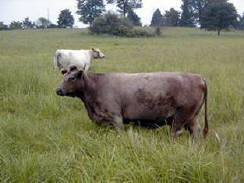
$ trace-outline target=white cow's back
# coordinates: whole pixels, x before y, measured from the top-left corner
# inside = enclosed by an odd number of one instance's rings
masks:
[[[91,58],[92,58],[90,50],[72,50],[60,49],[56,51],[54,59],[54,65],[58,67],[59,69],[66,68],[71,65],[74,65],[78,67],[79,69],[86,70],[90,67],[91,62]]]

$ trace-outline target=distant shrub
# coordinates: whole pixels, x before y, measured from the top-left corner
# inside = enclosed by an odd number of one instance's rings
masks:
[[[90,31],[93,33],[98,34],[108,33],[109,34],[117,34],[121,31],[125,30],[126,28],[129,29],[133,27],[131,23],[126,19],[122,18],[119,18],[118,15],[110,13],[108,13],[104,15],[104,16],[96,18],[93,23],[90,27]]]
[[[8,30],[8,26],[6,25],[2,22],[0,22],[0,30]]]
[[[161,34],[161,30],[160,26],[157,26],[155,29],[155,34],[156,36],[160,36]]]
[[[112,13],[108,13],[100,17],[96,18],[92,24],[89,29],[91,33],[96,34],[107,34],[120,36],[131,37],[145,37],[154,36],[153,34],[148,31],[143,29],[144,28],[134,28],[132,24],[128,19],[119,17],[118,15]]]
[[[134,27],[134,31],[136,35],[137,36],[146,37],[150,37],[155,36],[154,32],[152,31],[149,30],[151,29],[147,29],[140,27],[136,27],[135,29]]]
[[[58,25],[54,24],[50,24],[50,26],[49,24],[47,28],[59,28]]]
[[[131,37],[129,35],[131,31],[132,28],[127,27],[123,25],[119,25],[119,26],[113,29],[112,34],[115,35],[120,36],[124,36]]]

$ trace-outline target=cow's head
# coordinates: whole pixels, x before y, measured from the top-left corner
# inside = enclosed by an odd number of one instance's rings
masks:
[[[71,66],[67,69],[62,69],[61,72],[63,75],[63,79],[61,85],[56,90],[57,95],[62,96],[67,96],[76,97],[80,96],[82,91],[81,91],[83,87],[82,77],[83,75],[83,71],[78,69],[76,66]]]
[[[93,58],[97,59],[98,58],[103,58],[106,56],[100,51],[101,50],[97,48],[93,48],[91,49]]]

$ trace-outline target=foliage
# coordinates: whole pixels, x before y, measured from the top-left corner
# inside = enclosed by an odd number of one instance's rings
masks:
[[[189,27],[194,27],[195,25],[195,21],[194,10],[191,3],[192,3],[191,0],[182,0],[183,3],[181,7],[182,11],[181,15],[180,22],[179,21],[180,26]]]
[[[142,6],[142,0],[107,0],[107,3],[110,4],[116,3],[117,7],[119,8],[119,12],[124,16],[122,17],[126,17],[126,16],[129,12],[129,11],[139,8],[143,7]]]
[[[231,26],[235,26],[237,22],[237,12],[233,4],[228,2],[224,0],[217,0],[210,3],[204,8],[203,13],[201,19],[202,28],[204,28],[208,30],[217,30],[218,34],[219,36],[221,31],[221,30],[229,28]]]
[[[130,29],[130,30],[127,34],[126,36],[129,37],[151,37],[155,36],[154,32],[150,29],[146,29],[141,27],[133,27],[133,29]]]
[[[215,0],[191,0],[191,5],[193,9],[195,17],[195,21],[200,24],[201,24],[201,18],[203,9],[205,8],[208,3],[213,1]]]
[[[162,26],[163,24],[163,17],[159,9],[156,9],[152,16],[151,25],[152,26]]]
[[[63,28],[67,28],[68,27],[72,28],[74,23],[74,18],[69,9],[65,9],[61,11],[58,18],[58,22],[57,22],[59,27]]]
[[[96,18],[93,23],[90,27],[89,30],[90,28],[91,33],[96,34],[108,34],[120,36],[131,37],[141,37],[152,36],[152,34],[144,29],[134,28],[130,21],[128,19],[119,17],[117,14],[115,14],[108,12],[108,13],[101,17]]]
[[[133,10],[129,10],[128,12],[127,19],[128,17],[128,21],[129,19],[133,25],[138,26],[142,26],[142,24],[140,18]]]
[[[173,8],[172,8],[168,11],[166,11],[164,16],[165,18],[165,24],[168,26],[178,26],[179,24],[180,16],[180,12],[176,10]]]
[[[42,17],[38,18],[38,19],[36,23],[37,27],[40,28],[47,28],[51,23],[49,20],[43,17]]]
[[[22,22],[18,21],[12,21],[10,24],[9,29],[22,29]]]
[[[244,150],[243,146],[244,132],[243,124],[244,98],[243,92],[244,86],[243,58],[244,36],[244,31],[228,31],[219,39],[215,33],[199,29],[183,28],[166,28],[164,32],[164,37],[140,38],[125,38],[89,35],[86,30],[69,29],[55,30],[0,31],[0,84],[0,182],[125,182],[142,183],[151,182],[184,183],[188,182],[203,183],[243,182],[244,178],[243,164],[244,160]],[[92,63],[91,72],[106,73],[113,71],[122,72],[138,72],[177,71],[199,73],[206,79],[209,89],[208,107],[210,128],[209,136],[204,140],[201,136],[194,143],[186,131],[179,139],[171,139],[170,130],[167,126],[156,129],[148,129],[127,125],[124,130],[118,131],[112,128],[98,126],[89,120],[86,109],[80,100],[66,97],[62,98],[55,95],[55,90],[61,82],[62,78],[61,74],[53,69],[53,58],[54,50],[61,48],[86,49],[94,46],[99,48],[106,53],[106,60]],[[199,119],[201,126],[204,119],[201,112]]]
[[[125,18],[121,18],[116,14],[108,12],[104,15],[95,19],[93,23],[90,27],[90,31],[93,33],[99,34],[102,33],[113,34],[117,34],[118,29],[130,29],[132,28],[132,24],[126,19]]]
[[[8,29],[8,25],[6,25],[2,22],[0,22],[0,31],[3,30],[7,30]]]
[[[78,10],[76,13],[81,16],[80,17],[79,20],[84,23],[86,24],[90,24],[91,25],[95,18],[101,16],[104,11],[105,11],[105,7],[103,1],[104,0],[77,0],[78,2],[77,6]]]
[[[50,23],[52,24],[48,25],[48,28],[60,28],[58,25]]]
[[[27,16],[27,19],[26,17],[22,23],[22,28],[25,29],[30,29],[34,28],[35,24],[31,22],[29,18]]]
[[[201,19],[203,11],[203,10],[209,3],[221,1],[223,2],[227,2],[227,0],[182,0],[183,2],[181,9],[182,7],[182,14],[184,21],[185,19],[185,24],[186,24],[191,27],[192,25],[196,24],[200,25],[202,24]],[[180,22],[183,23],[184,25],[184,22]]]

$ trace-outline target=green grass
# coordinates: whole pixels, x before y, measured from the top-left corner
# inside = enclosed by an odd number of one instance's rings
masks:
[[[162,182],[238,182],[244,182],[244,48],[244,32],[223,32],[219,38],[215,32],[206,32],[198,29],[166,28],[160,38],[123,38],[104,36],[91,36],[84,30],[73,29],[63,30],[0,31],[0,182]],[[60,48],[75,49],[86,49],[94,46],[99,47],[105,54],[107,59],[94,61],[91,70],[97,72],[121,71],[125,72],[162,71],[183,71],[203,74],[207,81],[209,88],[209,113],[210,133],[205,141],[201,136],[195,144],[187,132],[177,139],[171,139],[169,127],[164,127],[154,130],[129,126],[125,130],[119,132],[112,128],[100,127],[90,121],[82,102],[78,99],[58,97],[55,93],[55,89],[61,82],[62,76],[53,66],[53,55],[56,49]],[[203,117],[201,113],[201,126],[203,126]]]

